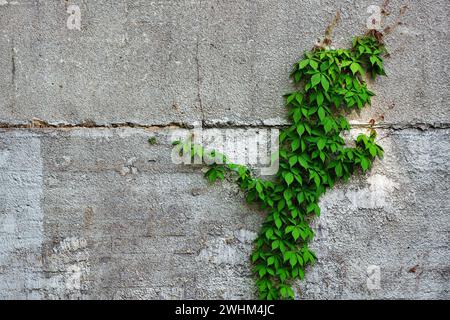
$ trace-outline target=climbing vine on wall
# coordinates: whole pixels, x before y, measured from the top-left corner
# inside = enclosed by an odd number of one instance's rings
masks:
[[[294,292],[292,288],[293,280],[304,278],[305,268],[316,261],[316,256],[307,245],[315,237],[310,223],[314,215],[320,215],[319,199],[328,188],[332,188],[338,180],[347,181],[353,173],[360,170],[364,172],[370,168],[375,158],[383,156],[383,149],[375,143],[376,134],[372,129],[369,135],[360,134],[352,146],[346,145],[341,132],[351,129],[345,115],[349,111],[362,108],[371,102],[371,98],[374,94],[368,89],[364,79],[368,76],[374,78],[379,75],[385,75],[382,56],[385,52],[381,34],[373,30],[365,35],[354,39],[350,49],[330,49],[324,45],[315,47],[304,55],[294,66],[291,75],[297,89],[285,96],[285,102],[291,124],[280,132],[279,168],[275,180],[271,181],[253,177],[250,169],[242,165],[230,163],[225,155],[212,151],[207,152],[202,146],[193,144],[189,139],[179,144],[181,154],[204,158],[221,159],[220,163],[211,163],[205,175],[209,181],[223,180],[228,172],[233,175],[242,190],[246,192],[247,202],[258,202],[268,213],[257,238],[251,258],[260,299],[294,299]]]

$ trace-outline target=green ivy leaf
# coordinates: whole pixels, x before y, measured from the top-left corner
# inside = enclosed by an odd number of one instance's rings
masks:
[[[272,242],[272,250],[277,250],[275,249],[279,248],[279,240],[276,240]]]
[[[361,157],[361,166],[364,171],[366,171],[368,169],[369,165],[369,160],[368,162],[367,158],[363,157]]]
[[[297,156],[291,156],[293,157],[289,158],[289,164],[291,167],[295,165],[297,162]]]
[[[322,86],[325,91],[328,91],[329,87],[329,82],[325,75],[323,73],[321,77],[321,82]]]
[[[262,266],[259,270],[259,275],[261,278],[265,275],[267,271],[265,267]]]
[[[299,67],[301,69],[302,69],[306,67],[310,62],[310,60],[309,59],[305,59],[301,61],[300,60]]]
[[[292,232],[292,234],[294,238],[294,240],[297,240],[300,236],[300,232],[298,228],[295,228]]]
[[[291,144],[291,148],[293,152],[294,151],[297,150],[300,146],[300,139],[294,139]]]
[[[303,192],[299,192],[297,195],[297,200],[299,204],[303,203],[305,201],[305,197]]]
[[[296,109],[295,110],[293,114],[293,118],[295,123],[299,122],[299,119],[300,121],[302,115],[301,111],[302,110],[298,108]]]
[[[342,166],[341,162],[338,162],[335,168],[335,172],[338,177],[341,177],[342,175]]]
[[[325,147],[326,141],[325,139],[319,139],[317,145],[318,149],[321,150]]]
[[[292,198],[293,195],[291,190],[290,189],[286,189],[283,194],[283,195],[287,202],[288,201]]]
[[[290,172],[288,172],[285,176],[285,180],[287,184],[288,185],[289,185],[293,182],[294,178],[293,174]]]
[[[256,189],[260,194],[263,190],[263,187],[261,183],[262,182],[257,181],[256,185]]]
[[[297,129],[296,129],[299,136],[302,136],[303,132],[304,134],[305,128],[303,124],[299,124],[297,127]]]
[[[354,62],[350,65],[350,68],[353,74],[354,74],[360,70],[361,68],[361,67],[358,63]]]
[[[323,121],[325,117],[325,111],[323,107],[319,107],[318,110],[318,114],[320,121]]]
[[[319,154],[320,158],[322,162],[325,162],[325,157],[326,157],[324,152],[321,151]]]
[[[319,73],[314,74],[311,78],[311,83],[312,87],[314,87],[318,84],[320,83],[321,79],[321,74]]]
[[[297,263],[297,257],[295,255],[291,255],[290,258],[290,264],[293,268]]]
[[[280,229],[282,225],[282,222],[280,218],[277,218],[273,221],[275,221],[275,224],[278,229]]]
[[[320,107],[321,106],[323,105],[324,97],[322,93],[322,92],[319,91],[317,94],[317,103]]]
[[[282,199],[278,202],[277,207],[278,211],[281,211],[285,206],[285,201],[286,200]]]
[[[298,161],[303,168],[308,169],[309,167],[307,160],[302,157],[298,157]]]

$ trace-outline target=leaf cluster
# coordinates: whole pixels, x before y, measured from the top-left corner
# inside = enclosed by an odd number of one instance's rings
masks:
[[[350,49],[325,50],[321,49],[308,52],[294,65],[291,76],[298,89],[285,95],[285,102],[291,122],[280,134],[279,168],[275,181],[266,181],[252,176],[252,171],[245,166],[229,163],[225,155],[212,151],[208,153],[200,146],[184,144],[184,152],[189,151],[192,156],[201,156],[220,157],[221,163],[212,163],[205,175],[210,182],[224,179],[227,173],[232,173],[240,187],[246,194],[247,202],[258,202],[268,213],[255,243],[255,247],[251,257],[260,299],[294,299],[294,291],[292,287],[293,280],[304,278],[305,268],[316,261],[316,255],[309,248],[308,243],[315,237],[311,225],[311,217],[320,215],[319,199],[328,188],[332,188],[339,180],[347,181],[356,170],[364,172],[369,170],[375,158],[383,156],[383,150],[375,141],[376,135],[373,130],[369,135],[360,134],[352,147],[348,146],[342,137],[341,133],[351,128],[344,115],[347,110],[360,109],[371,102],[372,93],[364,80],[367,72],[373,77],[385,75],[382,56],[385,52],[384,46],[374,36],[368,36],[355,38]]]

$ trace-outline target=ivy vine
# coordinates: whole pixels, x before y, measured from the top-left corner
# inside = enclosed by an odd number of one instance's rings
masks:
[[[280,132],[279,168],[274,181],[263,180],[253,176],[250,169],[242,165],[230,163],[225,155],[214,151],[206,151],[202,146],[194,144],[190,139],[182,142],[178,141],[180,154],[202,158],[209,168],[205,175],[210,182],[224,179],[227,173],[232,173],[240,187],[246,194],[246,201],[259,203],[268,213],[257,238],[251,258],[260,299],[294,299],[293,280],[304,278],[305,268],[316,261],[316,254],[309,249],[308,244],[315,236],[311,226],[312,217],[320,214],[319,200],[328,188],[332,188],[338,180],[347,181],[354,172],[360,170],[364,172],[370,168],[375,158],[383,156],[383,149],[375,143],[376,133],[372,128],[369,135],[362,134],[358,136],[353,146],[348,146],[340,134],[351,129],[345,114],[354,109],[361,109],[370,102],[374,93],[369,90],[365,81],[366,72],[373,78],[379,75],[385,75],[382,56],[386,53],[381,34],[375,31],[371,31],[363,36],[354,38],[350,49],[331,49],[325,46],[317,46],[303,56],[294,66],[291,75],[297,90],[285,95],[285,102],[291,124]]]

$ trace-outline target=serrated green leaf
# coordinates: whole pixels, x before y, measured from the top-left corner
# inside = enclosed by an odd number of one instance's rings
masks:
[[[267,271],[265,267],[261,267],[259,270],[259,275],[261,278],[265,275]]]
[[[305,59],[301,61],[300,60],[299,67],[301,69],[302,69],[306,67],[310,62],[310,60],[309,59]]]
[[[305,167],[303,168],[308,169],[309,166],[307,160],[301,157],[298,157],[298,161],[302,167]]]
[[[297,156],[291,156],[293,157],[289,158],[289,164],[291,167],[295,165],[297,162]]]
[[[272,250],[274,250],[278,248],[279,246],[279,240],[276,240],[272,242]]]
[[[285,201],[284,199],[280,199],[282,200],[278,201],[277,207],[278,211],[281,211],[285,206]]]
[[[288,95],[286,99],[286,104],[288,105],[292,102],[295,97],[295,93]]]
[[[288,185],[289,185],[293,182],[294,178],[293,174],[290,172],[288,172],[285,176],[285,180]]]
[[[321,79],[321,74],[319,73],[314,74],[311,78],[311,83],[312,87],[314,87],[318,84],[320,83]]]
[[[263,191],[263,187],[261,183],[258,181],[257,181],[256,185],[256,189],[259,193]]]
[[[291,190],[290,189],[286,189],[283,194],[283,195],[287,202],[288,201],[292,198],[293,195]]]
[[[294,267],[297,263],[297,257],[293,254],[291,255],[289,260],[292,267]]]
[[[297,240],[298,239],[300,235],[300,230],[299,232],[298,228],[296,228],[292,231],[292,235],[294,238],[294,240]]]
[[[364,171],[366,171],[368,169],[369,165],[369,160],[368,162],[367,158],[363,157],[361,157],[361,166]]]
[[[322,162],[325,162],[325,153],[321,151],[319,154],[320,158]]]
[[[321,150],[325,147],[326,141],[325,139],[319,139],[317,145],[318,149]]]
[[[317,113],[318,111],[318,114],[320,121],[323,121],[325,117],[325,111],[323,107],[319,107]]]
[[[299,122],[299,119],[300,121],[302,115],[301,111],[302,110],[298,108],[294,110],[293,117],[295,123]]]
[[[303,124],[299,124],[296,129],[299,136],[300,136],[304,133],[305,129],[304,125]]]
[[[291,148],[293,152],[294,151],[298,149],[300,145],[300,139],[294,139],[291,144]]]
[[[338,177],[341,177],[342,175],[342,166],[341,162],[338,162],[336,166],[335,167],[335,172]]]
[[[360,66],[358,63],[354,62],[350,65],[350,68],[353,74],[354,74],[359,71],[361,67]]]
[[[321,77],[321,82],[322,86],[325,91],[328,91],[329,87],[329,82],[325,75],[323,73]]]
[[[322,92],[319,91],[317,94],[317,98],[316,98],[318,106],[322,106],[323,105],[324,97],[322,93]]]
[[[375,55],[371,55],[369,58],[370,61],[373,66],[378,60],[378,59]]]
[[[305,201],[305,197],[303,192],[301,192],[297,194],[297,200],[299,204],[303,203]]]

